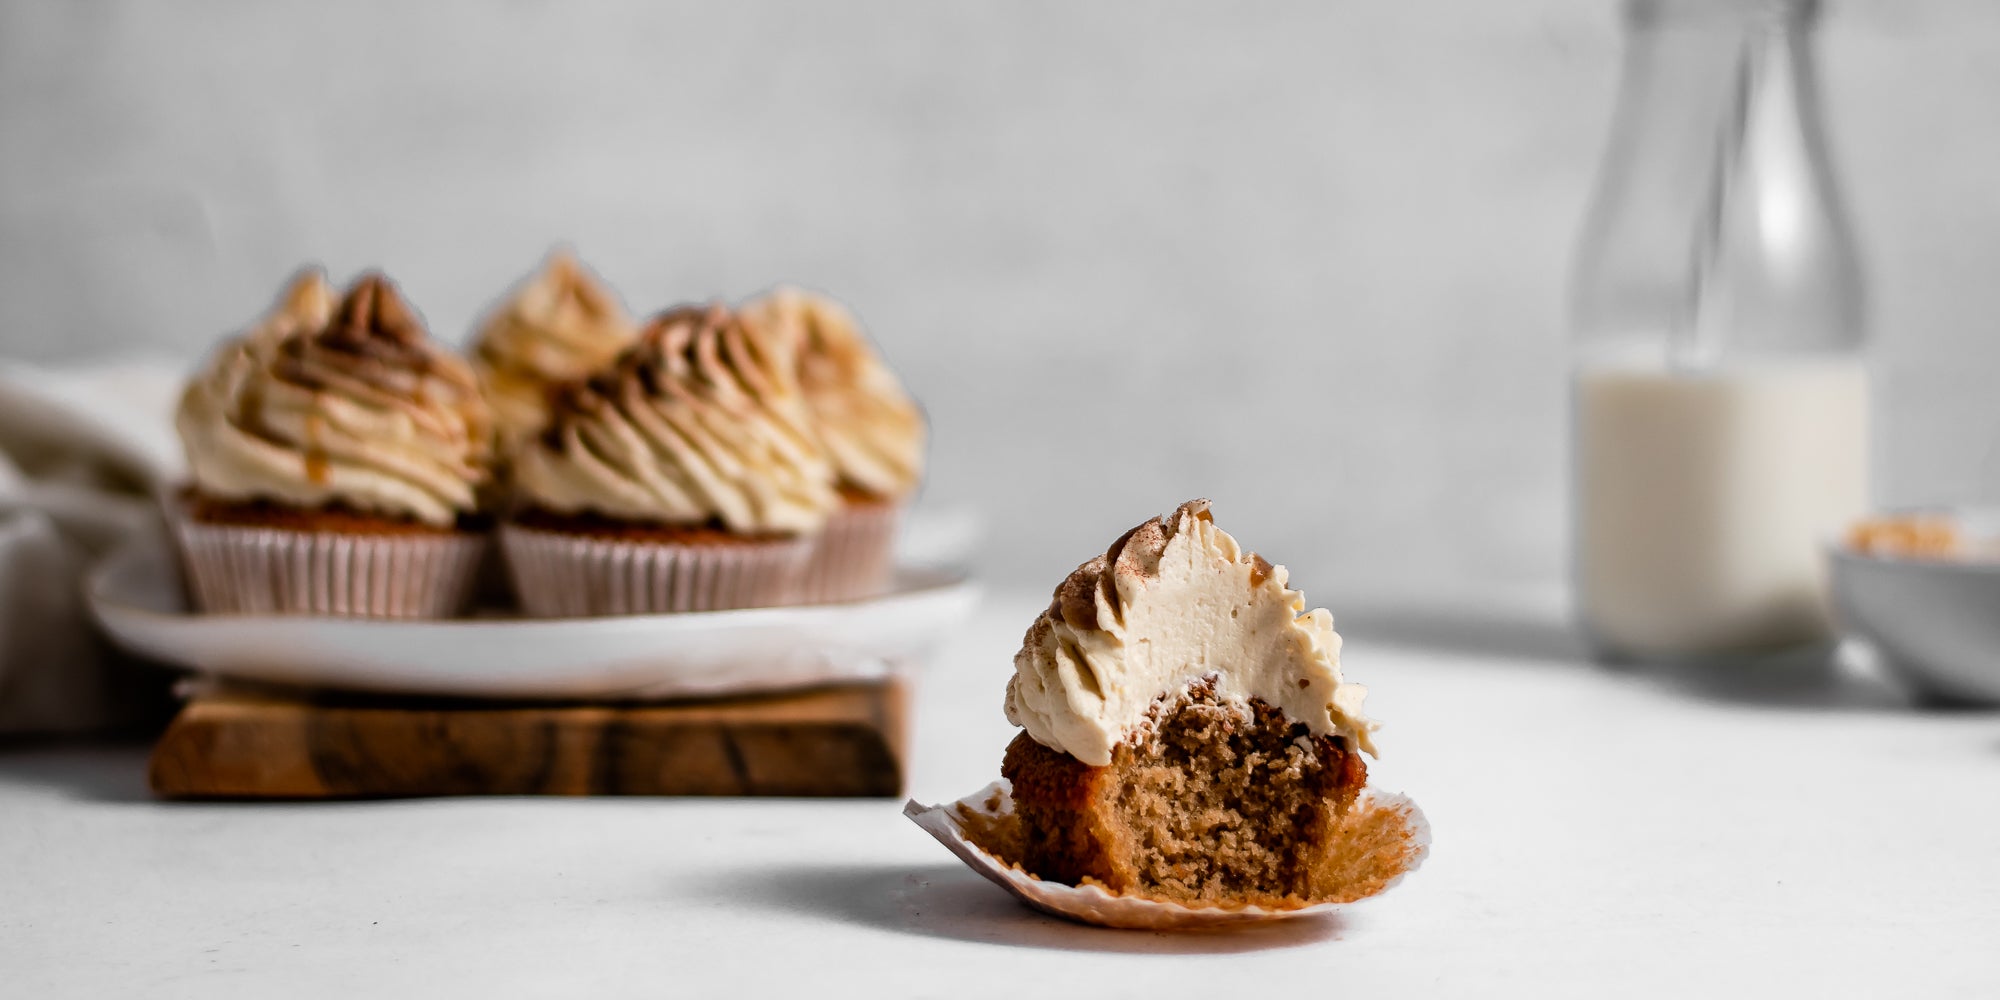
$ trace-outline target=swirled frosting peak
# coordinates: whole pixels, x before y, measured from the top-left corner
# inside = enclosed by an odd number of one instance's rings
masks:
[[[585,377],[614,358],[636,336],[634,323],[615,295],[568,251],[558,249],[483,322],[472,344],[473,362],[506,440],[518,441],[539,431],[547,422],[551,387]]]
[[[315,330],[327,325],[334,307],[334,291],[321,268],[308,265],[295,273],[272,307],[245,336],[245,341],[255,349],[272,348],[286,336],[302,330]]]
[[[308,264],[296,272],[264,315],[240,335],[225,340],[212,351],[194,380],[199,381],[220,377],[224,369],[253,363],[249,359],[267,359],[286,337],[295,333],[322,329],[329,321],[335,302],[335,294],[322,269]]]
[[[303,508],[334,506],[445,527],[477,509],[491,461],[491,418],[467,365],[429,342],[421,322],[385,277],[373,273],[356,280],[324,323],[285,331],[262,350],[242,341],[229,344],[183,393],[176,420],[196,489],[210,498],[245,501],[266,500]]]
[[[557,394],[549,428],[517,456],[515,487],[527,504],[561,514],[594,514],[631,522],[674,525],[715,524],[745,534],[796,534],[817,532],[837,502],[832,466],[808,423],[790,343],[745,324],[725,306],[713,305],[673,309],[651,320],[631,347],[602,372]]]
[[[1317,735],[1339,735],[1371,754],[1373,724],[1361,714],[1365,688],[1342,680],[1338,656],[1341,643],[1326,609],[1306,611],[1302,593],[1288,588],[1286,570],[1242,549],[1231,536],[1214,525],[1207,501],[1195,500],[1129,531],[1105,553],[1080,566],[1057,589],[1051,604],[1026,633],[1007,691],[1006,715],[1038,742],[1094,766],[1109,766],[1115,746],[1140,729],[1156,700],[1174,698],[1204,678],[1213,678],[1218,696],[1240,704],[1259,699]]]
[[[745,305],[745,320],[791,341],[799,358],[799,383],[816,430],[836,466],[841,484],[884,498],[903,497],[914,491],[922,475],[926,434],[924,415],[873,347],[850,312],[829,297],[783,287]]]

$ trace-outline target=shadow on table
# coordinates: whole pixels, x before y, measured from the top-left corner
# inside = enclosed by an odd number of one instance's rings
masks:
[[[134,802],[153,801],[147,781],[147,745],[128,741],[105,744],[36,740],[0,740],[0,787],[25,786],[50,789],[79,801]]]
[[[1612,663],[1601,668],[1610,673],[1629,676],[1685,696],[1716,703],[1789,711],[1963,715],[2000,713],[2000,706],[1939,698],[1897,678],[1867,643],[1852,638],[1820,648],[1753,660],[1682,663]]]
[[[1226,954],[1302,945],[1338,939],[1346,926],[1338,915],[1306,917],[1243,928],[1171,933],[1104,929],[1076,924],[1031,911],[985,879],[959,865],[940,865],[913,871],[903,866],[854,866],[833,868],[800,865],[757,871],[734,871],[719,889],[732,899],[787,912],[923,936],[1019,947],[1142,954]]]
[[[1925,699],[1888,675],[1863,644],[1847,643],[1836,651],[1818,650],[1786,658],[1730,663],[1603,663],[1568,623],[1546,613],[1504,608],[1488,610],[1456,608],[1438,610],[1398,607],[1359,609],[1339,619],[1343,632],[1363,644],[1429,651],[1492,661],[1497,669],[1574,666],[1601,671],[1609,677],[1650,685],[1673,695],[1711,703],[1787,711],[1886,712],[1979,710]]]
[[[1825,652],[1763,662],[1663,664],[1612,664],[1603,669],[1648,682],[1678,694],[1700,700],[1756,708],[1832,712],[1904,712],[1927,707],[1903,687],[1865,665]]]
[[[1544,663],[1582,663],[1588,660],[1586,647],[1565,623],[1519,613],[1457,609],[1435,611],[1411,608],[1364,608],[1340,615],[1336,622],[1342,634],[1366,643],[1487,658]]]

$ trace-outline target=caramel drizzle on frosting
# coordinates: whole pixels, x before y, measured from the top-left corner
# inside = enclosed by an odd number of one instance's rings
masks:
[[[420,320],[384,275],[368,272],[351,286],[325,327],[283,341],[272,369],[276,377],[302,388],[362,395],[402,410],[427,428],[445,433],[451,430],[440,420],[439,405],[456,409],[478,395],[476,380],[463,362],[434,348]]]
[[[288,328],[268,318],[257,335],[227,345],[184,395],[177,423],[188,448],[191,471],[199,488],[218,497],[277,500],[307,506],[331,503],[440,523],[473,511],[490,474],[492,423],[468,365],[431,345],[422,322],[385,276],[371,272],[357,279],[323,321],[312,325],[313,293],[306,275],[294,280],[280,309]]]

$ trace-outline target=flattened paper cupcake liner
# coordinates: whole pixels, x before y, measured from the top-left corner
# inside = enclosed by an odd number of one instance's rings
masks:
[[[800,587],[801,603],[826,603],[865,599],[877,596],[889,590],[894,571],[894,551],[904,511],[903,503],[851,505],[835,513],[817,538]]]
[[[501,544],[522,610],[531,617],[576,617],[710,611],[796,604],[799,586],[813,543],[809,538],[719,544],[689,544],[617,540],[507,525],[501,528]]]
[[[461,613],[470,601],[488,545],[486,537],[473,534],[354,534],[212,524],[193,521],[177,511],[168,517],[180,551],[191,597],[199,610],[213,614],[282,614],[393,618],[447,618]]]
[[[1259,923],[1334,912],[1387,891],[1420,866],[1428,855],[1432,834],[1422,811],[1405,795],[1364,788],[1342,825],[1348,851],[1355,859],[1346,885],[1319,901],[1286,910],[1254,905],[1230,906],[1190,905],[1182,902],[1114,893],[1097,884],[1073,885],[1044,880],[992,854],[975,840],[977,827],[1010,820],[1015,813],[1010,784],[1004,779],[955,802],[928,807],[909,800],[903,813],[969,866],[1031,908],[1078,922],[1113,928],[1152,930],[1184,930]]]

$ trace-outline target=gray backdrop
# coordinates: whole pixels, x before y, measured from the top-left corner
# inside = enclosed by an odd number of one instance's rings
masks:
[[[929,498],[986,510],[992,573],[1043,587],[1136,520],[1194,494],[1215,498],[1223,522],[1314,590],[1499,585],[1559,578],[1565,545],[1563,277],[1615,89],[1619,52],[1614,4],[1589,0],[1241,3],[324,3],[48,3],[0,4],[0,354],[55,361],[154,348],[190,355],[253,314],[300,261],[388,269],[446,339],[460,340],[480,309],[558,240],[570,241],[640,309],[795,280],[832,290],[855,306],[933,414],[936,440]],[[1874,276],[1881,381],[1879,491],[1890,502],[2000,495],[2000,393],[1994,392],[2000,248],[2000,5],[1972,0],[1836,4],[1821,39],[1834,142]]]

